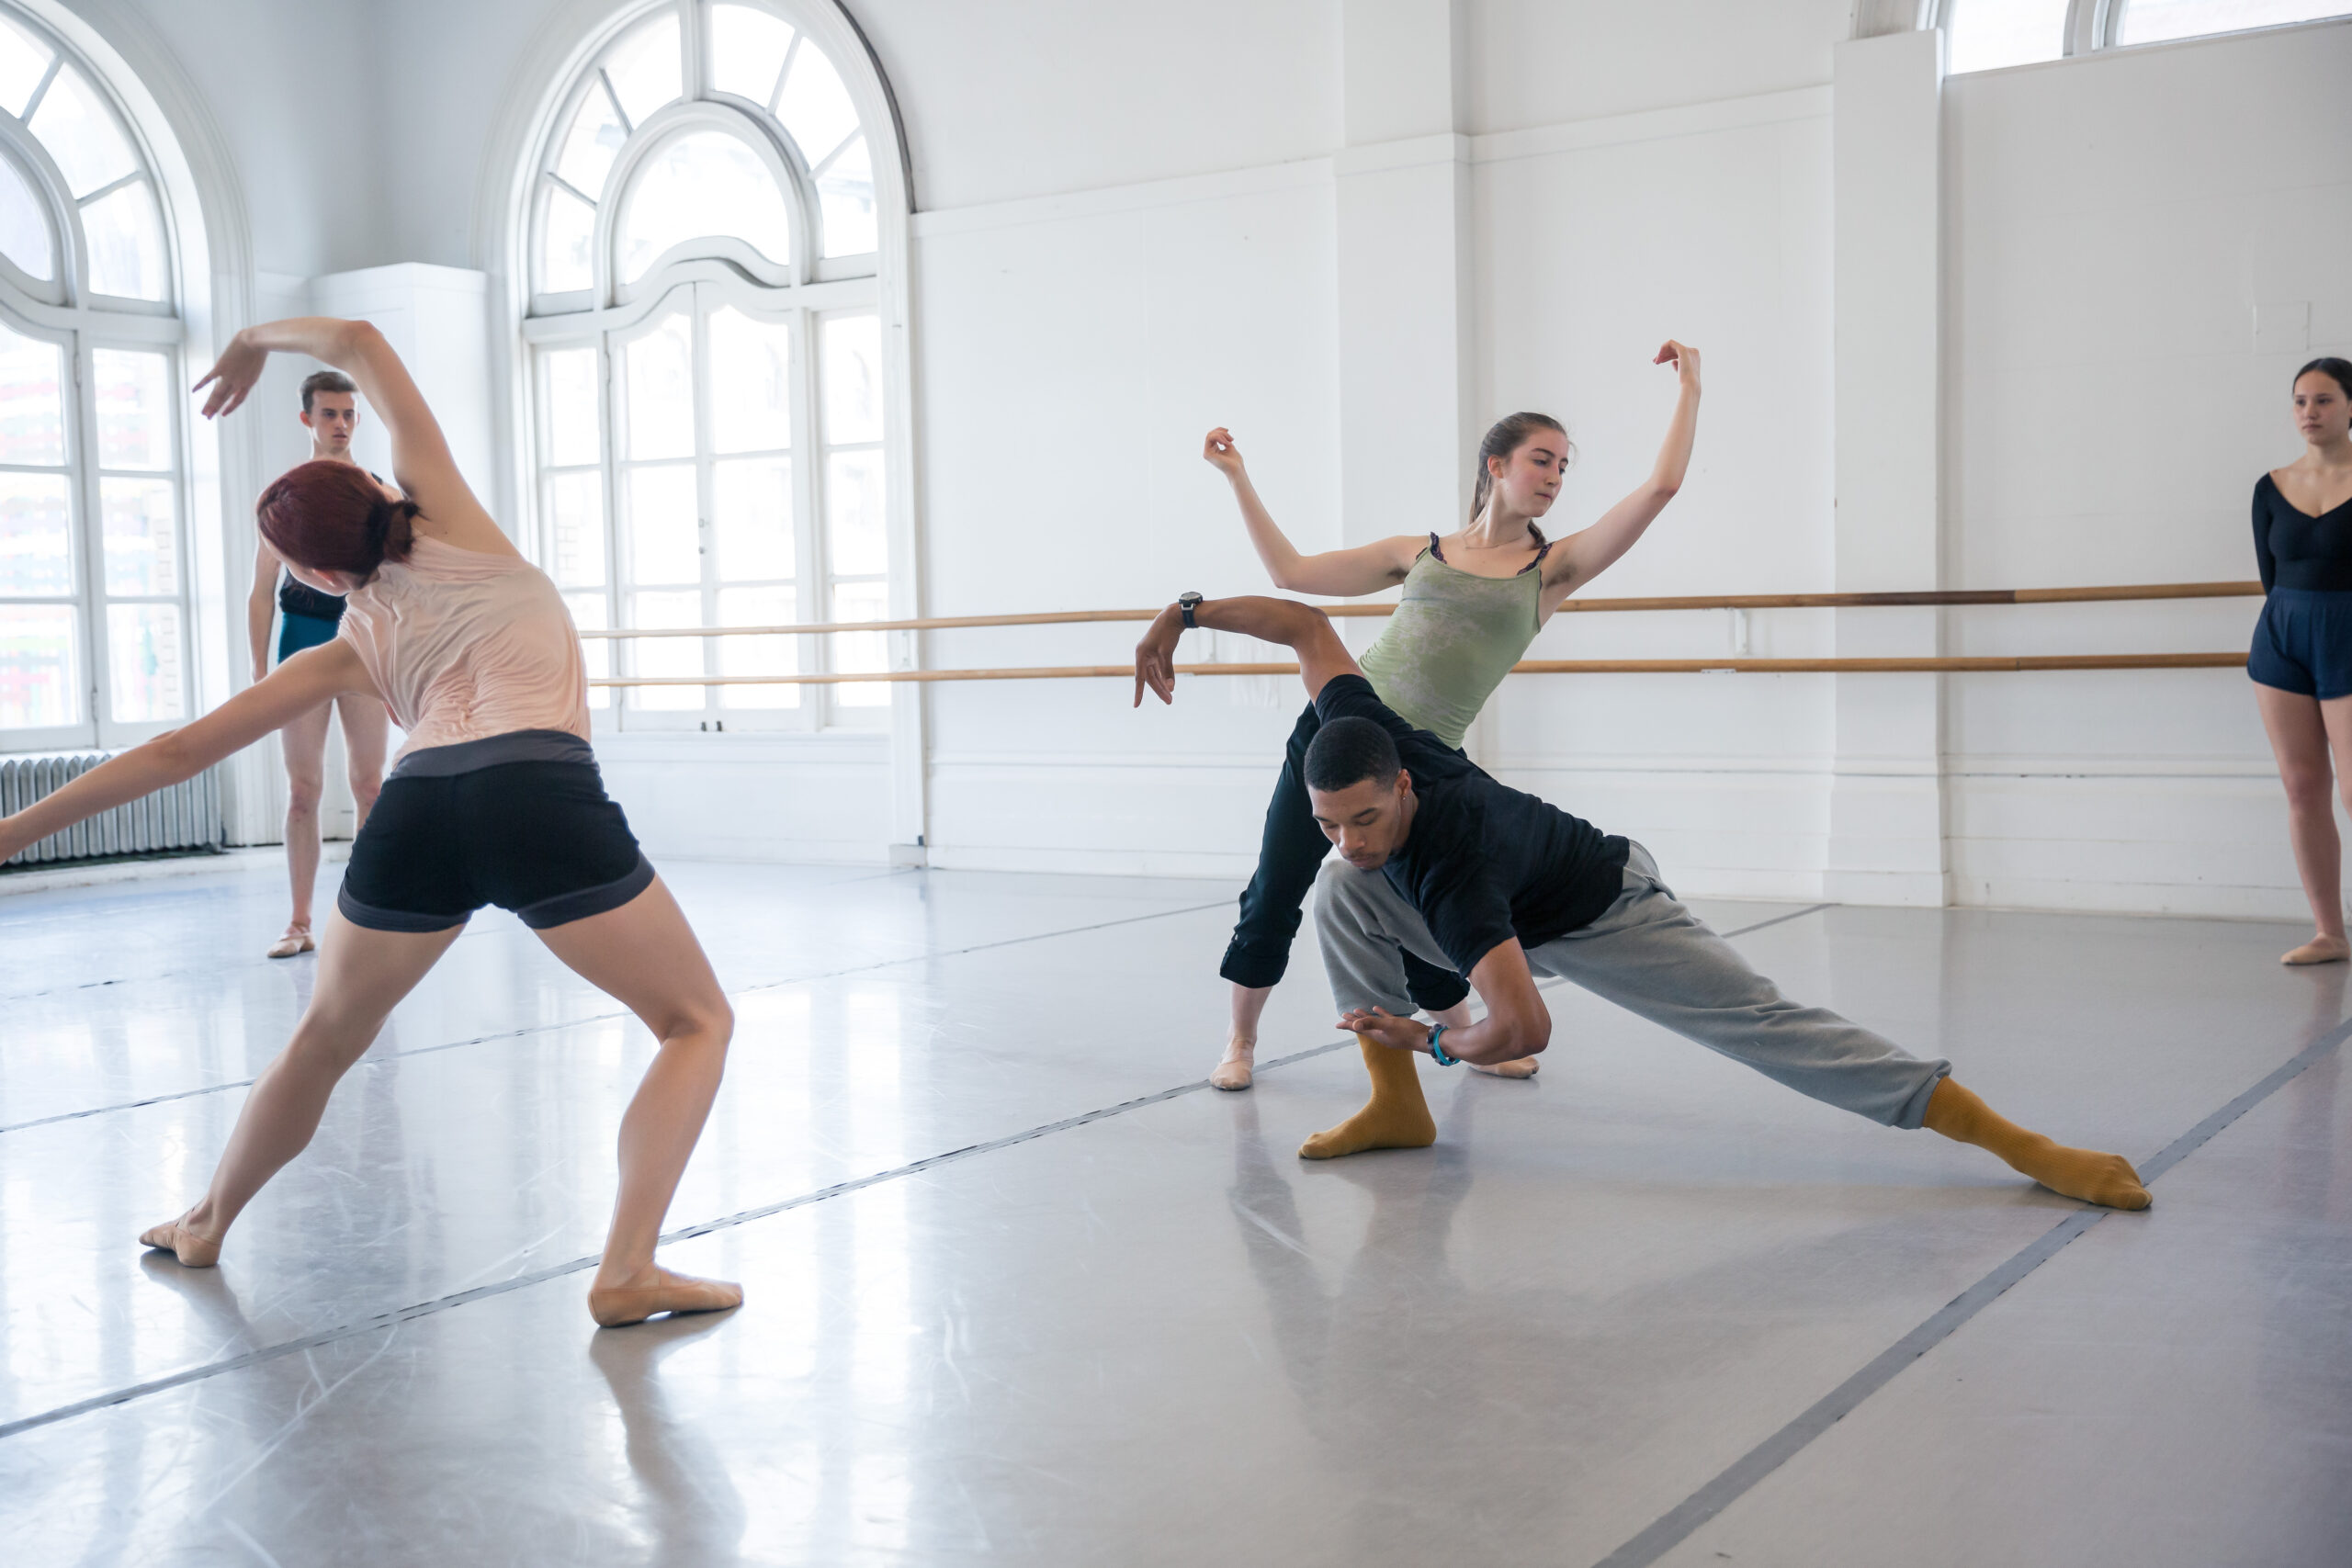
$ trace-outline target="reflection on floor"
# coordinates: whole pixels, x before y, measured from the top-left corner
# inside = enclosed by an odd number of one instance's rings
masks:
[[[1827,1426],[1809,1409],[2078,1209],[1957,1146],[1835,1113],[1564,987],[1544,1073],[1523,1085],[1422,1069],[1442,1127],[1436,1149],[1305,1166],[1292,1151],[1360,1099],[1361,1067],[1333,1034],[1310,941],[1271,1010],[1261,1060],[1303,1052],[1240,1096],[1199,1087],[1217,1046],[1228,887],[1192,882],[684,864],[667,869],[739,1006],[729,1085],[673,1212],[675,1265],[743,1280],[749,1303],[729,1316],[594,1332],[581,1273],[607,1217],[616,1116],[650,1049],[646,1034],[502,915],[480,919],[345,1085],[314,1146],[249,1211],[219,1270],[188,1273],[131,1244],[199,1189],[250,1080],[301,1008],[314,962],[260,958],[282,915],[271,868],[0,899],[0,1532],[11,1563],[1386,1563],[2317,1564],[2352,1561],[2352,1099],[2342,1055],[2345,970],[2281,970],[2287,928],[2256,923],[1708,903],[1703,912],[1792,994],[1830,1003],[1930,1054],[2019,1120],[2144,1160],[2307,1053],[2158,1182],[2153,1213],[2102,1219]]]

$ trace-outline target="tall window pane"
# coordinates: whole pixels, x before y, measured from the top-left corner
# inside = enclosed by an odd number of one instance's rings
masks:
[[[544,351],[541,355],[543,397],[548,424],[547,461],[556,467],[595,465],[602,456],[598,417],[597,354],[594,347]]]
[[[172,409],[168,357],[161,354],[100,348],[93,353],[99,462],[103,468],[155,470],[172,467]]]
[[[90,288],[97,293],[141,299],[161,299],[166,296],[164,234],[152,191],[143,180],[119,187],[82,209],[84,230],[89,244]]]
[[[888,633],[834,633],[833,670],[843,673],[888,671]],[[886,619],[888,609],[888,589],[886,583],[844,583],[836,587],[831,617],[836,622]],[[850,708],[885,707],[890,700],[888,683],[849,682],[833,687],[837,705]]]
[[[791,626],[798,619],[796,589],[786,585],[723,589],[718,595],[720,626]],[[729,637],[719,640],[721,674],[738,676],[797,674],[797,637]],[[735,710],[798,708],[802,687],[783,684],[721,687],[720,706]]]
[[[137,723],[172,720],[186,716],[180,655],[181,638],[178,605],[166,604],[115,604],[107,607],[108,662],[114,718],[119,722]]]
[[[628,473],[626,491],[628,511],[631,580],[637,583],[695,583],[701,575],[694,467],[683,464],[634,468]]]
[[[0,604],[0,728],[58,728],[83,722],[76,648],[76,612],[73,607]]]
[[[0,472],[0,595],[63,596],[75,591],[68,482],[65,476]]]
[[[694,420],[691,325],[686,316],[676,312],[650,333],[628,342],[623,355],[627,426],[624,456],[631,460],[690,457],[694,450]]]
[[[634,675],[650,678],[699,677],[707,673],[704,664],[705,639],[697,637],[634,638]],[[697,627],[704,624],[701,594],[696,591],[633,593],[631,624],[637,627],[660,629]],[[631,706],[651,711],[701,710],[707,705],[705,690],[696,686],[628,688]]]
[[[789,328],[784,324],[756,320],[729,306],[709,318],[710,399],[714,449],[722,453],[781,450],[790,447],[792,355]]]
[[[175,485],[168,480],[109,477],[100,480],[106,590],[109,595],[141,597],[175,596],[179,591]]]
[[[736,581],[788,580],[797,574],[790,459],[779,456],[726,460],[714,465],[714,531],[721,579]]]
[[[28,465],[62,465],[65,457],[62,350],[57,344],[20,335],[0,323],[0,462]]]

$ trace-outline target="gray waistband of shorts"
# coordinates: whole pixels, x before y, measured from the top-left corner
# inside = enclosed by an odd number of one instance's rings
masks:
[[[402,757],[390,778],[449,776],[503,764],[522,761],[560,761],[595,765],[595,756],[589,742],[570,732],[546,729],[527,729],[413,751]]]

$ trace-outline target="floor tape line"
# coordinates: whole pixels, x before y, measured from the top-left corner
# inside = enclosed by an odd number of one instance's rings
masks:
[[[2086,1207],[2069,1215],[1994,1269],[1826,1395],[1596,1564],[1596,1568],[1646,1568],[1694,1533],[2012,1287],[2116,1211]],[[2263,1100],[2352,1038],[2352,1020],[2329,1029],[2279,1067],[2137,1167],[2144,1182],[2150,1184]]]
[[[411,1305],[391,1312],[91,1397],[0,1426],[0,1439],[86,1414],[374,1332],[387,1331],[413,1320],[594,1269],[598,1259],[591,1256]],[[663,1235],[664,1245],[708,1235],[1172,1100],[1211,1088],[1205,1078],[846,1181]],[[1312,1059],[1357,1043],[1351,1035],[1262,1063],[1257,1070],[1264,1072]],[[1723,934],[1730,938],[1833,907],[1825,903]],[[1120,924],[1199,910],[1182,909],[1106,923]]]
[[[731,997],[864,974],[909,964],[925,962],[1204,911],[1230,902],[1222,900],[939,952],[922,953],[741,987],[728,993]],[[624,1010],[493,1032],[481,1036],[363,1056],[359,1066],[368,1067],[487,1043],[516,1039],[594,1023],[626,1020],[633,1016]],[[250,1087],[254,1078],[229,1081],[0,1126],[0,1135],[102,1115],[117,1113]]]

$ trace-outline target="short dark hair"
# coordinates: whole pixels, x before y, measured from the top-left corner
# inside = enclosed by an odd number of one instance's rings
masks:
[[[356,393],[357,389],[354,381],[340,371],[329,369],[316,372],[306,378],[300,384],[301,410],[304,413],[311,413],[315,396],[320,392]]]
[[[1329,793],[1343,790],[1368,779],[1385,787],[1395,781],[1402,763],[1390,732],[1370,719],[1351,716],[1331,720],[1320,728],[1306,752],[1306,779],[1310,789]]]
[[[2352,399],[2352,362],[2337,356],[2329,355],[2315,358],[2301,367],[2290,383],[2290,388],[2305,375],[2316,372],[2327,376],[2337,382],[2340,391],[2348,399]]]

